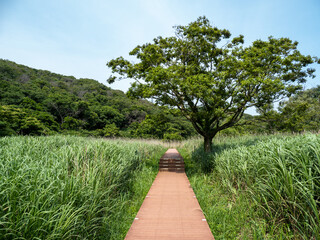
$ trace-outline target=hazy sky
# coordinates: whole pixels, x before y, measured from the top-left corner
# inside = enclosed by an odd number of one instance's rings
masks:
[[[288,37],[299,42],[299,50],[304,54],[320,57],[320,0],[192,0],[72,0],[0,0],[0,58],[11,60],[24,65],[66,75],[72,75],[78,78],[93,78],[107,85],[106,80],[111,73],[106,66],[106,62],[113,58],[120,56],[128,57],[128,53],[137,45],[152,41],[153,37],[173,35],[172,25],[185,25],[204,15],[208,18],[215,27],[229,29],[233,36],[244,34],[246,45],[257,39],[266,40],[268,36],[281,37]],[[317,70],[317,77],[306,84],[306,89],[320,84],[320,65],[313,65]],[[115,83],[110,87],[126,91],[130,84],[125,81]]]

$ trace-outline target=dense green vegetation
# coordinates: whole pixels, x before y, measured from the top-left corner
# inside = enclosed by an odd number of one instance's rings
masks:
[[[239,124],[246,110],[251,107],[264,108],[277,100],[288,97],[302,89],[302,84],[306,82],[307,78],[314,78],[315,69],[309,68],[310,64],[317,62],[319,58],[301,54],[298,49],[298,42],[285,38],[277,39],[269,36],[268,40],[257,40],[244,47],[244,35],[237,36],[231,39],[231,33],[225,29],[219,29],[211,25],[210,21],[204,16],[185,26],[175,26],[175,35],[171,37],[157,37],[152,42],[137,46],[129,54],[137,59],[136,63],[119,57],[108,62],[107,66],[111,68],[112,72],[117,74],[110,77],[108,82],[112,83],[118,76],[135,80],[129,90],[129,95],[140,98],[154,98],[159,105],[166,106],[179,109],[184,116],[191,122],[193,127],[204,138],[204,147],[207,153],[211,151],[212,140],[219,132]]]
[[[259,119],[263,121],[265,127],[265,131],[270,133],[278,131],[283,131],[299,133],[307,131],[319,132],[320,128],[320,86],[317,87],[313,88],[302,91],[291,97],[287,100],[280,103],[279,110],[278,112],[270,108],[268,108],[261,112],[262,113]]]
[[[5,60],[0,60],[0,136],[17,135],[50,135],[58,133],[85,136],[93,136],[139,138],[152,138],[172,140],[180,140],[196,135],[195,131],[191,124],[181,114],[178,110],[169,110],[155,105],[145,100],[136,100],[129,98],[121,91],[113,90],[94,80],[88,79],[77,79],[41,70],[34,69]],[[223,130],[222,135],[236,135],[264,133],[289,132],[319,131],[320,115],[319,106],[320,86],[299,92],[280,104],[278,111],[274,110],[271,105],[259,109],[260,115],[254,116],[244,114],[237,126]]]
[[[59,137],[6,137],[0,139],[0,239],[27,239],[31,237],[50,239],[90,238],[123,239],[158,170],[157,165],[159,157],[166,149],[158,142],[146,144],[138,141],[100,140],[87,138]],[[209,155],[202,149],[201,139],[182,142],[179,150],[185,158],[188,176],[216,239],[319,239],[320,181],[320,136],[310,134],[294,136],[277,135],[271,136],[218,137],[214,145],[214,152]]]
[[[65,76],[41,70],[34,69],[5,60],[0,60],[0,136],[20,134],[25,135],[48,135],[60,132],[67,134],[73,134],[87,136],[101,136],[110,137],[119,136],[145,138],[174,139],[183,139],[194,134],[193,126],[177,113],[173,114],[165,108],[160,108],[145,100],[138,100],[130,99],[121,91],[111,89],[95,80],[87,79],[76,79],[70,76]]]
[[[157,161],[166,149],[158,143],[154,144],[139,142],[108,140],[99,140],[76,137],[23,137],[6,137],[0,139],[0,239],[123,239],[133,220],[158,171]]]
[[[44,137],[36,137],[21,136],[0,138],[0,239],[28,239],[35,236],[44,239],[123,239],[131,224],[158,171],[158,160],[166,149],[160,142],[129,140],[108,140],[91,138],[54,136]],[[200,139],[190,140],[179,143],[179,150],[185,159],[187,174],[211,229],[216,239],[318,239],[320,234],[320,136],[313,134],[305,135],[271,135],[232,137],[220,136],[215,139],[213,153],[205,153]]]
[[[162,153],[166,150],[160,142],[146,144],[141,141],[130,142],[127,138],[150,138],[180,141],[180,151],[185,159],[188,176],[212,231],[216,239],[320,239],[320,135],[282,135],[289,133],[320,132],[320,87],[299,91],[308,76],[313,76],[313,70],[304,68],[316,60],[308,56],[303,56],[296,49],[297,43],[285,38],[255,41],[249,48],[240,47],[244,40],[242,36],[233,39],[226,48],[220,47],[219,42],[230,37],[230,32],[212,27],[206,18],[199,18],[196,22],[176,28],[178,38],[156,38],[153,44],[140,45],[130,53],[141,61],[135,65],[121,58],[110,61],[108,65],[115,73],[139,80],[144,80],[144,84],[134,83],[127,94],[110,88],[92,79],[78,79],[28,67],[6,60],[0,60],[0,239],[123,239],[129,228],[158,170],[157,163]],[[205,151],[200,140],[184,140],[198,133],[205,138]],[[252,116],[243,112],[251,106],[257,107],[260,115]],[[124,137],[120,140],[93,139],[88,137]],[[272,102],[284,97],[276,111],[273,107]],[[160,107],[146,100],[127,97],[153,98]],[[83,137],[48,136],[57,134],[87,136]],[[214,146],[210,145],[215,135]]]
[[[178,140],[179,149],[185,160],[187,174],[211,229],[216,239],[320,239],[320,136],[316,134],[320,132],[320,86],[311,89],[301,90],[308,77],[315,77],[313,68],[307,68],[311,63],[320,62],[318,58],[303,55],[297,50],[298,43],[286,38],[258,40],[245,48],[243,35],[231,39],[229,30],[213,27],[205,16],[188,25],[175,27],[176,36],[167,38],[159,37],[132,50],[129,54],[137,58],[137,64],[120,57],[106,63],[116,75],[109,78],[110,84],[119,76],[135,80],[127,94],[110,88],[92,79],[79,79],[29,67],[0,59],[0,239],[123,239],[133,220],[158,171],[158,160],[166,149],[163,141],[156,141],[128,140],[134,138]],[[244,112],[254,106],[260,115],[252,116]],[[281,101],[277,110],[273,105],[274,101]],[[204,144],[198,139],[189,138],[202,135]],[[117,137],[122,140],[105,140]],[[157,104],[149,102],[151,97]],[[288,135],[293,133],[305,133],[298,135]]]
[[[187,141],[180,150],[185,159],[188,176],[212,231],[216,239],[320,239],[320,139],[319,135],[308,134],[293,136],[278,135],[270,136],[222,137],[217,138],[214,145],[214,152],[209,155],[205,153],[199,141]]]

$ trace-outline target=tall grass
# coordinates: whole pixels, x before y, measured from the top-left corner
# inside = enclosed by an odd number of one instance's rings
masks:
[[[252,198],[259,204],[267,219],[276,223],[288,225],[295,234],[305,239],[320,239],[320,137],[313,135],[305,135],[307,136],[284,137],[281,139],[272,139],[268,141],[261,142],[253,146],[245,147],[241,147],[228,151],[224,152],[216,158],[216,169],[221,180],[226,187],[231,191],[235,188],[245,190],[251,193]]]
[[[0,139],[0,239],[108,239],[112,238],[119,239],[123,238],[123,233],[114,233],[115,217],[120,220],[124,216],[115,216],[120,213],[127,214],[125,208],[129,208],[128,203],[133,195],[134,183],[142,169],[149,169],[144,172],[145,178],[154,177],[157,170],[157,159],[165,150],[162,146],[153,144],[98,140],[75,137],[11,137]],[[127,231],[129,226],[124,226],[122,231]]]
[[[320,239],[320,136],[310,134],[309,135],[248,137],[218,139],[214,145],[214,153],[210,155],[204,154],[201,145],[193,151],[193,156],[187,165],[189,174],[194,185],[196,193],[200,195],[209,185],[216,193],[225,194],[222,190],[227,190],[229,199],[225,205],[231,210],[228,214],[238,218],[238,222],[245,218],[246,224],[261,222],[256,226],[252,226],[246,238],[256,238],[256,230],[262,227],[262,238],[288,238],[301,239]],[[209,222],[212,209],[207,199],[202,199],[203,210],[209,214]],[[241,213],[236,207],[240,205],[252,206],[254,212]],[[218,220],[214,219],[216,215],[212,213],[212,224],[218,225]],[[234,236],[241,236],[241,228]],[[239,203],[239,199],[248,203]],[[233,211],[238,211],[237,217]],[[198,182],[192,180],[198,178]]]

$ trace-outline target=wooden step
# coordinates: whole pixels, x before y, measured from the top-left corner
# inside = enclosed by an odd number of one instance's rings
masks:
[[[169,151],[160,158],[159,165],[159,171],[164,172],[162,171],[175,172],[185,172],[185,165],[182,156],[177,152],[172,152],[172,153]]]
[[[183,168],[159,168],[159,171],[162,172],[185,172],[185,169]]]
[[[183,170],[184,172],[185,168],[184,164],[159,164],[159,170],[162,171],[172,171],[170,170],[174,171],[176,170],[180,171],[180,170],[182,171]]]
[[[159,167],[171,167],[169,168],[176,167],[183,168],[186,166],[183,164],[159,164]]]
[[[160,160],[159,163],[183,163],[185,162],[180,160],[172,161]]]
[[[179,157],[175,158],[160,158],[160,161],[164,160],[165,161],[177,161],[178,160],[183,161],[183,158],[182,157]]]
[[[184,163],[184,161],[180,160],[169,160],[171,161],[167,160],[160,160],[159,163]]]

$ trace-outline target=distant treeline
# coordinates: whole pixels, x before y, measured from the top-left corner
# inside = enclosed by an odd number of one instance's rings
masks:
[[[87,136],[153,138],[171,140],[181,140],[197,134],[192,125],[177,111],[163,107],[159,107],[146,100],[129,99],[122,91],[112,89],[97,81],[90,79],[77,79],[71,76],[65,76],[47,71],[34,69],[6,60],[0,59],[0,136],[15,135],[50,135],[58,133]],[[256,116],[245,114],[239,126],[224,130],[224,134],[237,135],[251,133],[293,132],[312,131],[320,131],[320,86],[301,92],[281,103],[277,112],[271,105],[259,110],[260,115]]]

